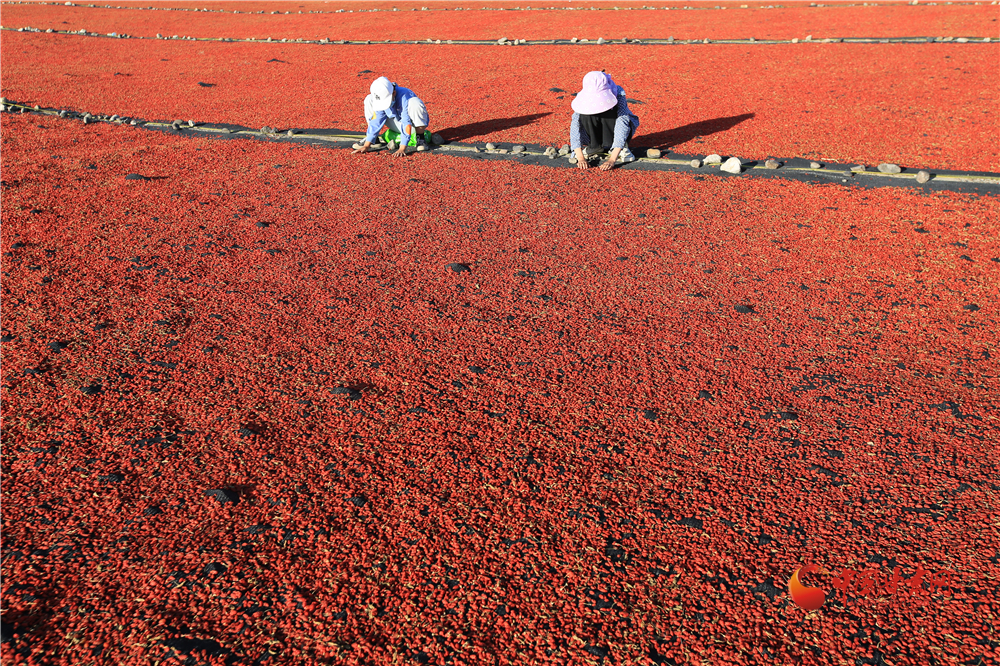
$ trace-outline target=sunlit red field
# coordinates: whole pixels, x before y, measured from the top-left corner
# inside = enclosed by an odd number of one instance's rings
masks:
[[[984,195],[620,168],[605,172],[467,159],[439,150],[400,159],[284,142],[215,139],[38,115],[2,114],[3,660],[11,664],[991,664],[1000,659],[997,425],[1000,198]],[[568,143],[569,102],[586,70],[604,67],[625,87],[642,122],[635,145],[758,159],[769,155],[997,172],[997,43],[637,46],[303,45],[111,39],[3,31],[3,97],[52,108],[173,120],[362,131],[361,104],[371,79],[383,72],[424,96],[436,131],[451,141]],[[487,14],[561,38],[602,23],[640,38],[645,21],[660,31],[678,16],[690,34],[828,32],[866,36],[909,35],[913,16],[931,17],[939,34],[990,35],[997,7],[962,5],[746,9],[729,10],[560,12],[413,11],[458,38],[483,28]],[[381,25],[382,38],[423,38],[395,13],[248,15],[3,4],[3,25],[145,34],[175,30],[188,35],[306,37],[328,33],[340,15],[356,39]],[[805,584],[825,591],[825,604],[809,612],[789,596],[789,578],[809,563]],[[253,11],[300,6],[270,2],[196,5]],[[302,3],[303,9],[393,7],[385,3]]]
[[[1000,44],[835,44],[639,46],[535,46],[528,48],[463,45],[307,45],[117,40],[31,33],[3,34],[4,95],[32,104],[169,121],[175,119],[285,127],[364,129],[362,102],[376,70],[408,83],[427,102],[435,129],[449,140],[527,142],[560,145],[567,141],[570,94],[579,90],[581,72],[604,67],[627,91],[642,122],[635,143],[684,153],[731,154],[748,159],[800,156],[840,162],[892,162],[915,167],[1000,171],[1000,152],[996,139],[998,98],[997,67]],[[341,72],[335,84],[330,71]]]
[[[606,3],[597,3],[602,11],[589,11],[589,3],[548,2],[532,11],[475,11],[480,7],[461,2],[355,3],[292,2],[284,3],[170,3],[171,8],[221,10],[225,13],[199,13],[192,17],[191,11],[124,11],[114,8],[54,5],[6,5],[4,9],[4,26],[126,33],[146,37],[175,34],[203,38],[281,38],[369,40],[481,39],[496,40],[502,37],[537,40],[578,38],[683,39],[776,39],[840,37],[997,36],[997,8],[989,3],[911,7],[903,3],[816,8],[798,2],[767,10],[768,3],[756,3],[742,10],[736,2],[721,3],[727,10],[714,10],[715,5],[698,4],[695,10],[682,9],[687,3],[658,3],[655,7],[672,6],[670,11],[643,11],[641,3],[620,3],[616,12]],[[489,7],[512,9],[520,2],[489,3]],[[129,3],[134,6],[149,7],[149,3]],[[271,11],[291,12],[274,16]],[[395,6],[399,11],[386,13]]]

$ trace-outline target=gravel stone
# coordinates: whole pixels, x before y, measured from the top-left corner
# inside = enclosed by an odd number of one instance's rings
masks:
[[[511,152],[515,154],[517,154],[521,153],[525,151],[525,146],[521,145],[516,145],[512,147]]]
[[[570,150],[570,146],[567,144],[563,144],[558,151],[560,155],[564,155],[569,154]]]
[[[438,133],[434,133],[432,136],[432,143],[435,145],[443,145],[445,142],[444,138]]]
[[[721,156],[717,154],[711,154],[703,160],[704,164],[708,165],[721,164],[723,161]]]
[[[916,182],[920,184],[924,184],[928,182],[931,178],[931,174],[924,170],[920,170],[916,175]]]
[[[574,157],[570,157],[568,161],[570,164],[574,164],[574,165],[578,163],[578,160]]]
[[[810,163],[810,168],[815,169],[819,169],[823,167],[823,165],[818,162],[814,161]]]
[[[765,163],[765,168],[772,170],[780,168],[780,163],[776,160],[772,159],[768,159]]]
[[[890,163],[880,163],[877,168],[879,172],[886,174],[896,174],[901,173],[901,169],[898,165]]]
[[[647,150],[646,157],[653,159],[659,159],[663,153],[658,149],[653,148]]]
[[[694,159],[690,161],[690,166],[694,168],[699,168],[703,165],[702,164],[701,160],[697,159]]]
[[[728,173],[739,174],[742,169],[741,161],[736,157],[730,157],[720,168],[720,170]]]
[[[499,44],[503,44],[507,42],[507,38],[505,37],[503,37],[499,39],[497,43]]]
[[[596,43],[599,45],[606,43],[602,36],[600,39],[599,37]]]
[[[866,168],[865,165],[858,165],[851,168],[851,172],[858,173],[866,172]]]
[[[491,143],[487,143],[486,146],[486,150],[491,151],[495,150],[496,148],[495,144]]]

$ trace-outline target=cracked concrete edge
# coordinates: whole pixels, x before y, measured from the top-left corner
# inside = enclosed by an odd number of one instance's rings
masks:
[[[0,30],[8,32],[43,34],[110,39],[122,39],[160,41],[181,41],[299,45],[381,45],[385,44],[428,45],[473,45],[516,46],[558,45],[573,46],[605,46],[616,45],[655,46],[708,45],[717,44],[744,45],[823,44],[843,43],[853,44],[996,44],[1000,42],[990,37],[949,36],[945,37],[916,36],[887,38],[879,37],[844,37],[772,39],[739,38],[695,39],[650,38],[613,40],[595,39],[492,40],[478,39],[471,40],[441,39],[407,40],[368,40],[279,38],[190,37],[186,36],[154,37],[130,35],[126,33],[102,33],[34,28],[29,26],[18,28],[0,26]]]
[[[812,158],[780,158],[776,168],[767,167],[764,160],[742,160],[739,175],[720,171],[721,164],[703,164],[704,155],[682,155],[668,152],[667,156],[656,158],[643,156],[630,163],[617,165],[616,169],[679,172],[735,178],[744,177],[774,178],[815,183],[849,184],[864,187],[901,187],[922,191],[947,191],[992,196],[1000,196],[1000,173],[941,169],[902,167],[900,173],[881,173],[876,166],[847,163],[822,162],[820,168],[812,168]],[[337,129],[264,128],[256,130],[233,124],[215,123],[196,123],[192,126],[185,121],[147,121],[135,118],[38,107],[4,100],[4,113],[28,113],[61,119],[129,126],[171,134],[216,139],[249,139],[349,149],[364,137],[363,133]],[[487,150],[484,143],[471,144],[446,142],[426,150],[427,155],[440,154],[471,159],[507,161],[546,167],[575,168],[567,159],[573,155],[547,155],[544,150],[556,147],[537,144],[523,144],[524,151],[512,153],[512,144],[501,142],[495,150]],[[922,171],[930,175],[927,183],[917,183],[917,175]],[[649,149],[633,146],[633,153],[643,154]],[[385,150],[384,146],[373,146],[374,151]],[[700,166],[692,166],[692,160],[699,160]]]

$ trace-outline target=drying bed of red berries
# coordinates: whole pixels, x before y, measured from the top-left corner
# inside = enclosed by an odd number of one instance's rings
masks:
[[[308,3],[288,14],[271,15],[269,6],[255,4],[242,8],[247,11],[267,11],[263,14],[237,14],[228,13],[128,10],[56,5],[9,5],[4,7],[4,26],[111,33],[150,37],[160,34],[210,38],[280,38],[369,40],[480,39],[495,40],[501,37],[535,40],[580,38],[631,39],[748,39],[775,39],[843,37],[997,36],[996,6],[913,6],[903,5],[819,9],[801,5],[772,9],[617,11],[411,11],[403,6],[399,12],[306,13],[314,9],[329,12],[332,5]]]
[[[551,8],[584,12],[594,10],[611,13],[614,7],[634,9],[651,6],[641,1],[595,0],[588,2],[577,2],[573,0],[548,0],[544,9],[536,5],[532,8],[519,0],[493,0],[474,3],[457,0],[422,0],[395,2],[388,0],[367,1],[345,0],[322,1],[318,0],[302,0],[295,4],[287,0],[224,0],[201,2],[188,0],[157,3],[156,7],[166,7],[189,11],[207,9],[213,11],[267,12],[291,13],[315,11],[320,12],[389,10],[412,11],[425,7],[435,11],[446,10],[476,11],[484,8],[543,12]],[[794,6],[782,7],[766,2],[742,2],[738,0],[727,0],[710,4],[706,1],[698,0],[694,3],[681,1],[655,2],[657,10],[669,7],[673,11],[698,10],[713,10],[717,6],[731,10],[747,5],[744,11],[770,8],[774,10],[788,9]],[[813,11],[839,11],[864,6],[864,4],[835,0],[820,7],[809,7]],[[150,4],[141,0],[130,0],[125,2],[115,1],[113,7],[149,8]],[[877,3],[881,8],[892,11],[896,6],[907,4],[907,0],[891,0]],[[967,1],[954,2],[948,8],[954,11],[961,11],[977,3]],[[80,5],[94,4],[97,9],[113,3],[107,1],[103,3],[74,3]],[[4,2],[3,6],[20,6],[19,2]],[[931,6],[927,3],[916,6],[920,11]],[[60,2],[38,3],[64,5]],[[23,4],[36,4],[29,1]]]
[[[424,154],[403,158],[259,141],[193,138],[30,115],[2,115],[3,654],[9,664],[454,664],[987,663],[998,658],[996,396],[1000,203],[997,199],[677,173],[555,169]],[[953,572],[953,586],[894,596],[837,598],[808,615],[789,601],[785,581],[803,563],[911,574],[918,568]]]
[[[429,106],[432,128],[451,141],[544,143],[558,146],[568,141],[571,95],[579,90],[584,72],[603,67],[625,88],[642,123],[633,144],[691,154],[735,155],[745,159],[802,157],[835,162],[892,163],[915,167],[1000,171],[994,132],[997,123],[996,64],[1000,44],[861,45],[857,44],[783,45],[602,46],[598,47],[548,46],[519,47],[438,45],[315,45],[119,40],[27,33],[5,33],[2,43],[4,97],[30,104],[158,120],[233,123],[249,126],[364,129],[363,101],[372,79],[383,74],[416,91]]]

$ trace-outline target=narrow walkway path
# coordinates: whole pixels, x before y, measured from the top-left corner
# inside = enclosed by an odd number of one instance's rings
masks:
[[[573,38],[533,40],[501,38],[497,40],[467,39],[381,40],[371,40],[279,38],[194,37],[179,35],[170,36],[158,34],[154,37],[147,37],[114,32],[100,33],[83,30],[73,31],[37,28],[28,26],[16,28],[8,26],[0,26],[2,31],[43,33],[84,37],[117,39],[201,41],[326,45],[343,44],[359,45],[406,44],[440,45],[444,44],[516,46],[547,45],[599,46],[607,44],[653,45],[660,46],[704,44],[724,44],[753,45],[853,43],[860,44],[916,44],[939,43],[986,44],[997,42],[990,37],[974,36],[919,36],[897,37],[827,37],[815,38],[810,34],[806,38],[776,39],[736,38],[716,39],[689,39],[661,38],[606,40],[602,38]]]
[[[951,191],[993,196],[1000,195],[1000,173],[946,170],[927,168],[921,169],[886,163],[877,165],[824,163],[795,157],[764,160],[740,160],[738,156],[662,154],[660,150],[636,148],[636,161],[616,167],[625,169],[696,172],[728,177],[749,177],[778,178],[808,182],[849,184],[867,187],[902,187],[936,191]],[[318,129],[265,127],[254,129],[228,124],[202,124],[192,120],[154,121],[32,106],[1,99],[2,111],[10,113],[29,113],[82,121],[85,125],[102,122],[202,138],[223,139],[250,139],[304,143],[332,148],[352,148],[365,134],[334,128]],[[435,144],[428,152],[482,160],[500,160],[560,168],[575,168],[575,160],[567,144],[559,147],[535,144],[463,143],[448,143],[435,134]],[[372,146],[375,151],[384,150],[384,146]],[[723,170],[726,163],[733,171]]]

